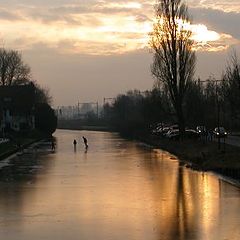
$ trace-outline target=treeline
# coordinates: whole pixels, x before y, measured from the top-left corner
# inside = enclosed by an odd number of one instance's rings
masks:
[[[42,87],[34,80],[33,80],[30,66],[24,62],[21,53],[18,51],[10,49],[0,48],[0,86],[7,86],[11,87],[12,86],[27,85],[31,84],[35,90],[35,118],[36,128],[41,131],[48,134],[52,134],[56,130],[57,124],[57,118],[53,109],[51,108],[52,98],[49,93],[48,89]]]
[[[189,82],[183,103],[183,109],[186,125],[186,127],[194,128],[199,125],[203,125],[210,129],[212,129],[218,126],[222,126],[231,131],[240,131],[240,65],[236,54],[233,54],[230,63],[221,79],[217,80],[213,78],[203,81],[199,79],[194,81]],[[154,126],[157,123],[161,123],[178,124],[178,119],[171,100],[168,90],[162,84],[161,86],[157,86],[151,91],[147,91],[143,93],[137,90],[131,91],[125,94],[117,96],[117,97],[112,105],[106,104],[104,107],[104,117],[107,124],[123,134],[131,136],[135,134],[148,132],[150,127]]]

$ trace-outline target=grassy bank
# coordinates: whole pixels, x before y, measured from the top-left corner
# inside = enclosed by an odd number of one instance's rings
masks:
[[[214,171],[220,173],[238,180],[240,180],[240,148],[225,144],[225,151],[222,144],[220,151],[218,148],[218,144],[215,142],[205,142],[198,140],[193,140],[175,141],[160,137],[150,136],[144,138],[140,137],[139,141],[140,140],[159,148],[167,151],[179,157],[180,161],[190,167],[194,169],[206,171]]]

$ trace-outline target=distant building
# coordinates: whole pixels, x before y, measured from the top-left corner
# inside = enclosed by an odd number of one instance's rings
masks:
[[[27,130],[31,130],[35,128],[35,119],[34,115],[35,99],[35,88],[33,84],[28,85],[10,86],[0,86],[0,127],[2,132],[12,130],[16,131]]]
[[[60,106],[62,107],[58,107],[57,111],[56,109],[56,114],[58,117],[58,119],[65,120],[73,119],[77,119],[78,117],[78,107],[76,106]]]

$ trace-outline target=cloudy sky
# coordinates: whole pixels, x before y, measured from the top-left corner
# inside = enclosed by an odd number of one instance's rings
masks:
[[[73,105],[80,101],[102,101],[104,97],[112,97],[129,89],[138,89],[142,90],[151,89],[153,82],[149,68],[153,57],[148,47],[148,34],[152,27],[152,20],[154,16],[154,6],[155,0],[98,0],[0,0],[0,44],[6,48],[13,48],[22,52],[24,59],[32,68],[33,77],[42,85],[49,88],[54,100],[54,105]],[[189,11],[193,18],[193,27],[194,39],[198,41],[197,50],[198,58],[196,76],[204,79],[209,76],[220,77],[226,65],[229,53],[233,47],[237,50],[240,57],[240,0],[188,0]]]

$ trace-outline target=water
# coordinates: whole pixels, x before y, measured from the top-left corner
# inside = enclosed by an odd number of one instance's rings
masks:
[[[55,153],[38,150],[38,152],[17,157],[6,164],[0,170],[0,240],[51,240],[55,239],[78,240],[157,240],[196,239],[211,240],[240,239],[240,189],[218,179],[214,174],[196,172],[179,166],[177,159],[164,151],[153,149],[146,145],[124,140],[114,133],[70,131],[59,130],[55,135],[57,139],[57,148]],[[85,152],[84,145],[81,138],[84,134],[89,140],[89,150]],[[78,143],[75,152],[72,144],[73,139],[77,139]]]

